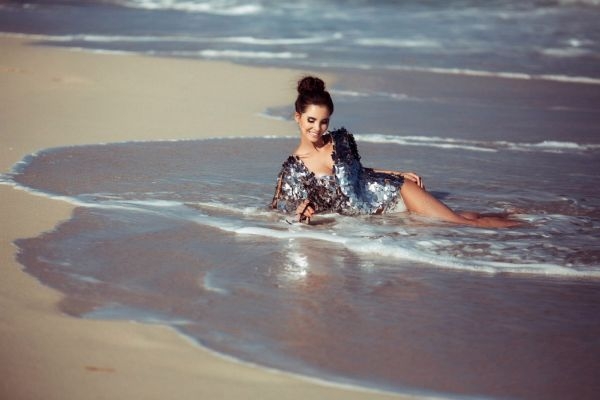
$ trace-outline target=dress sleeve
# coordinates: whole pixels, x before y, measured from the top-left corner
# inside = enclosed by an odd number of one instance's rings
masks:
[[[283,164],[277,180],[276,190],[271,204],[272,208],[283,212],[290,213],[295,212],[300,203],[309,197],[310,186],[308,182],[310,178],[309,174],[304,170],[292,155]]]

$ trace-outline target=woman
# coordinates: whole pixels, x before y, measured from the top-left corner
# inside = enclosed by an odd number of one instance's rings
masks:
[[[272,207],[288,213],[295,212],[299,221],[309,223],[314,214],[320,212],[335,212],[348,215],[371,214],[405,211],[454,223],[484,227],[506,227],[519,225],[519,222],[502,217],[481,215],[473,212],[456,213],[426,191],[420,176],[412,172],[401,172],[367,168],[362,167],[353,136],[343,128],[333,132],[328,132],[329,121],[334,109],[332,99],[321,79],[308,76],[298,82],[298,94],[295,104],[295,119],[300,129],[300,143],[294,152],[283,165],[278,180]]]

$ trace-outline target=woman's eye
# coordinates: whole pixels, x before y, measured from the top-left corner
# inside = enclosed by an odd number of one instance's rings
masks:
[[[308,118],[308,122],[311,123],[313,123],[317,120],[313,118],[312,118]]]

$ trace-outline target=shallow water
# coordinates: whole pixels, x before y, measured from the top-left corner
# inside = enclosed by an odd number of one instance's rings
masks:
[[[287,223],[286,217],[268,209],[278,167],[298,139],[247,138],[173,142],[124,143],[46,150],[25,160],[6,181],[80,204],[71,220],[38,238],[19,240],[19,260],[30,274],[68,294],[61,308],[71,314],[92,318],[131,319],[168,324],[215,350],[264,365],[336,381],[402,392],[508,398],[589,398],[600,389],[594,375],[600,363],[600,270],[598,177],[598,147],[592,144],[493,142],[377,135],[356,135],[364,164],[396,168],[427,169],[426,185],[452,207],[491,211],[518,210],[517,217],[529,223],[525,227],[497,230],[460,227],[405,214],[353,218],[330,215],[317,217],[313,226]]]

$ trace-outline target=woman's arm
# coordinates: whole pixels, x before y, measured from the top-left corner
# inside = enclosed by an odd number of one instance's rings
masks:
[[[420,188],[424,189],[425,187],[422,179],[420,176],[413,172],[403,172],[397,171],[387,170],[372,168],[373,171],[377,173],[383,173],[398,176],[408,180],[412,181],[417,184]]]
[[[290,214],[295,212],[297,219],[301,222],[305,222],[309,223],[311,217],[316,212],[316,208],[310,200],[311,196],[312,188],[310,184],[310,173],[300,165],[294,157],[290,156],[283,164],[280,172],[278,176],[275,192],[271,205],[271,207]]]

